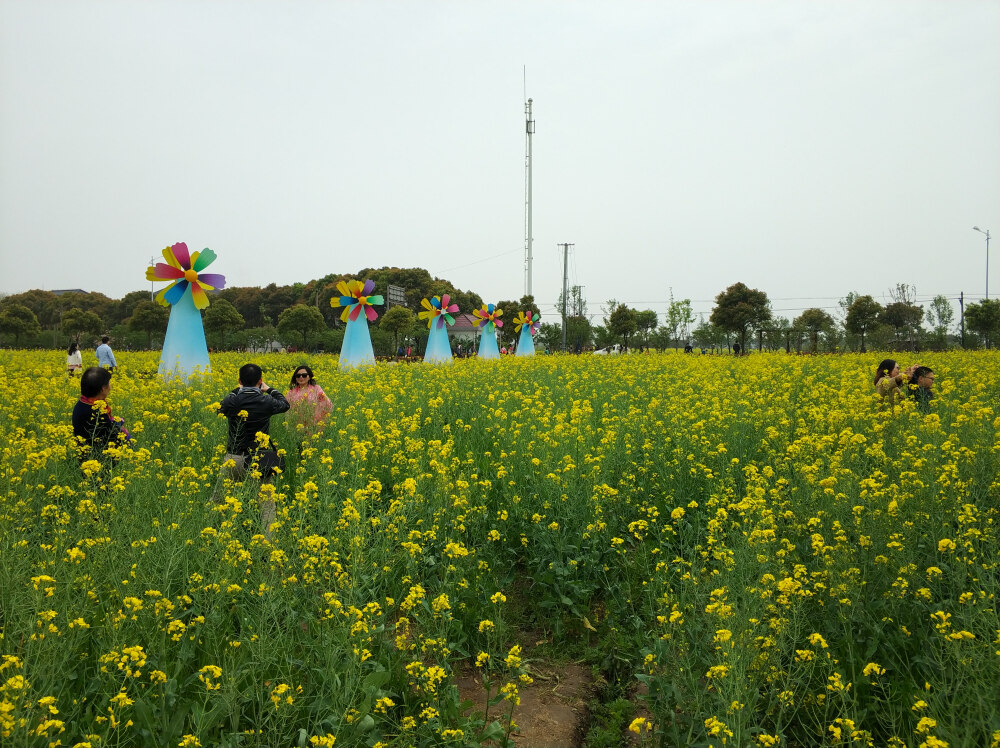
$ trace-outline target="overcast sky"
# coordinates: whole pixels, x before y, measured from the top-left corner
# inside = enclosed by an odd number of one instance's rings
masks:
[[[149,258],[176,240],[218,252],[211,270],[225,274],[229,285],[288,284],[370,266],[421,267],[491,301],[521,296],[525,288],[525,88],[533,103],[533,289],[544,313],[552,311],[562,283],[562,242],[570,242],[569,284],[582,286],[592,314],[609,298],[664,312],[670,295],[691,299],[696,312],[710,312],[715,294],[738,280],[767,292],[777,314],[791,318],[810,305],[833,309],[849,290],[883,297],[897,283],[913,284],[921,300],[940,294],[979,299],[986,289],[986,240],[973,226],[1000,233],[1000,0],[683,2],[475,2],[345,2],[0,0],[0,292],[79,287],[117,297],[142,288]],[[996,244],[990,292],[1000,297],[1000,244]]]

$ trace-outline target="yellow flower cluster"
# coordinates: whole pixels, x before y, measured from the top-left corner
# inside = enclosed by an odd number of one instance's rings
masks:
[[[1,593],[0,730],[6,744],[140,744],[182,708],[192,715],[235,714],[225,727],[191,718],[172,726],[171,745],[210,745],[237,740],[226,731],[238,723],[248,742],[409,745],[467,741],[484,730],[453,704],[455,671],[476,666],[491,700],[512,710],[531,681],[529,635],[517,625],[540,620],[555,644],[591,642],[631,689],[630,673],[642,680],[645,712],[627,717],[630,732],[655,743],[776,746],[785,744],[990,745],[1000,713],[996,668],[1000,638],[996,550],[1000,537],[1000,354],[952,352],[920,355],[938,374],[929,414],[905,401],[892,412],[880,407],[871,382],[876,356],[546,356],[490,362],[463,359],[448,367],[394,365],[341,373],[332,357],[254,356],[280,390],[296,365],[307,360],[335,406],[314,434],[273,418],[270,441],[287,449],[285,470],[268,486],[219,480],[228,426],[215,405],[233,385],[243,354],[212,355],[212,372],[184,386],[158,381],[155,354],[123,353],[110,400],[133,434],[133,448],[80,463],[71,447],[70,411],[79,394],[58,353],[0,351],[8,397],[1,401],[0,538]],[[952,693],[982,693],[956,710]],[[261,532],[261,510],[272,505],[268,536]]]

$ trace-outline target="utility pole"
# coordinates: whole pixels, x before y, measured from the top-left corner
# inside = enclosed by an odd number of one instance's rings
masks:
[[[535,122],[532,118],[532,99],[528,98],[525,105],[526,126],[526,152],[525,163],[526,167],[525,204],[525,295],[533,295],[532,286],[532,245],[533,241],[532,230],[532,137],[535,131]]]
[[[964,350],[965,346],[965,336],[964,313],[964,291],[960,292],[960,296],[959,300],[960,304],[960,322],[961,344]]]
[[[557,245],[562,247],[564,256],[563,289],[562,322],[562,351],[566,353],[567,345],[567,305],[568,267],[568,248],[576,245],[567,242]]]

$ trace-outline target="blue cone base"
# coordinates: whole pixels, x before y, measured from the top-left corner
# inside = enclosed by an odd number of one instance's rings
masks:
[[[348,320],[340,354],[339,369],[361,367],[373,365],[375,360],[367,319],[362,313],[355,320]]]
[[[180,380],[187,381],[199,373],[210,373],[211,369],[201,313],[195,307],[190,293],[186,292],[179,302],[171,307],[167,330],[164,340],[158,371],[159,376],[165,380]]]
[[[424,362],[437,363],[449,363],[453,360],[445,323],[438,327],[436,321],[431,326],[424,358]]]
[[[483,328],[480,338],[480,344],[478,354],[479,358],[488,359],[499,358],[500,354],[496,338],[494,325],[488,324]]]
[[[523,325],[521,330],[516,350],[516,356],[531,356],[535,355],[534,341],[528,325]]]

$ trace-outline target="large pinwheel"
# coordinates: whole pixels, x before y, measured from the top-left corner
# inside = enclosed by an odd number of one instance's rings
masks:
[[[493,327],[503,327],[503,322],[500,318],[503,314],[503,310],[497,307],[493,304],[483,304],[482,308],[474,310],[473,314],[477,319],[477,326],[481,329],[486,328],[486,331],[493,332]]]
[[[482,308],[474,310],[473,314],[477,321],[477,327],[481,329],[479,353],[479,358],[499,358],[499,351],[496,339],[496,327],[503,327],[503,322],[500,318],[504,312],[492,304],[483,304]]]
[[[521,332],[523,326],[527,325],[531,335],[535,335],[537,333],[539,326],[539,319],[533,317],[533,312],[529,310],[528,312],[520,311],[514,319],[515,329],[516,332]]]
[[[450,303],[450,296],[446,294],[422,300],[423,311],[418,312],[418,318],[426,319],[430,330],[424,356],[424,362],[445,363],[452,361],[452,357],[447,328],[455,323],[454,315],[458,313],[459,309],[458,305]]]
[[[533,336],[537,333],[539,326],[539,318],[530,311],[525,312],[521,310],[514,319],[515,327],[515,331],[520,331],[516,354],[519,356],[529,356],[534,355],[534,347]]]
[[[218,274],[201,272],[217,258],[215,252],[208,248],[190,255],[186,243],[180,242],[161,250],[166,263],[159,263],[147,269],[146,276],[148,281],[174,281],[171,285],[160,291],[156,297],[159,303],[165,306],[178,304],[190,287],[192,300],[196,309],[203,310],[209,306],[209,298],[204,291],[225,288],[225,276]]]
[[[341,318],[345,322],[356,320],[363,310],[368,320],[373,322],[379,316],[372,305],[384,305],[384,299],[382,295],[372,295],[375,285],[374,281],[369,279],[364,281],[354,280],[346,282],[342,281],[337,284],[337,290],[341,293],[340,297],[331,298],[330,305],[335,308],[344,307]]]
[[[225,285],[224,275],[201,272],[217,258],[211,248],[189,254],[187,243],[180,242],[161,250],[166,263],[159,263],[146,269],[146,279],[152,281],[174,281],[156,295],[159,303],[171,309],[160,358],[159,373],[164,380],[176,379],[187,380],[200,373],[209,373],[211,369],[201,313],[210,304],[206,290],[222,289]]]
[[[458,304],[450,304],[450,297],[447,293],[440,296],[434,296],[429,300],[425,298],[421,301],[425,311],[418,312],[418,317],[422,319],[427,319],[429,329],[433,329],[435,326],[440,329],[446,324],[450,326],[454,324],[455,320],[453,315],[459,311]]]
[[[336,286],[341,296],[331,298],[330,305],[334,308],[344,307],[341,318],[347,324],[339,358],[339,369],[354,368],[374,365],[375,359],[368,322],[376,320],[378,315],[373,306],[385,304],[383,295],[372,295],[376,285],[373,280],[363,280],[340,281]]]

